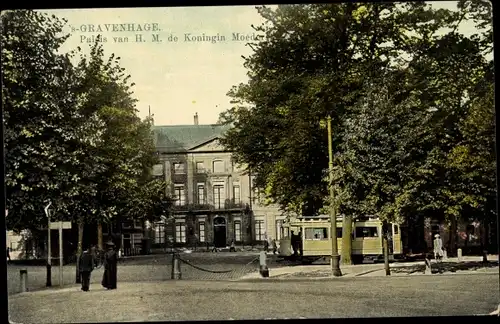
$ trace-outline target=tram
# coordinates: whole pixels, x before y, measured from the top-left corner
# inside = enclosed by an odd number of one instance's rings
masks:
[[[330,216],[321,215],[319,216],[303,216],[294,218],[290,218],[288,222],[283,224],[278,256],[287,259],[293,258],[293,251],[291,243],[291,235],[300,235],[300,240],[302,244],[302,252],[301,259],[303,263],[310,263],[322,258],[329,258],[331,255]],[[361,262],[365,260],[379,261],[383,259],[382,223],[377,217],[364,217],[366,218],[354,220],[352,226],[352,257],[354,262]],[[402,257],[402,242],[399,224],[390,223],[389,248],[389,256],[392,260]],[[337,217],[337,230],[338,250],[340,255],[342,248],[342,219]]]

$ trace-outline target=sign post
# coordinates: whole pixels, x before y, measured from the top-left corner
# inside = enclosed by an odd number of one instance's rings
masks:
[[[51,282],[51,228],[50,223],[51,225],[50,218],[50,214],[49,207],[51,206],[51,202],[49,202],[49,203],[44,209],[46,215],[48,220],[48,227],[47,232],[48,236],[47,243],[47,263],[46,268],[47,266],[46,282],[46,286],[49,287],[52,285]]]

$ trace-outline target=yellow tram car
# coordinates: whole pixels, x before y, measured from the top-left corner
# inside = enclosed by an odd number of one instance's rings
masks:
[[[329,258],[331,255],[330,216],[320,215],[322,216],[304,216],[295,218],[291,218],[288,222],[283,224],[279,249],[279,256],[287,259],[293,257],[293,250],[291,244],[291,234],[297,235],[301,235],[300,239],[302,243],[302,263],[309,263],[322,258]],[[383,260],[382,223],[377,217],[367,217],[353,221],[352,230],[352,257],[354,262],[361,262],[365,260],[369,260],[376,261]],[[400,228],[397,224],[390,224],[389,249],[389,255],[390,259],[394,259],[402,257],[402,242]],[[337,217],[337,230],[338,250],[340,255],[342,248],[342,219]]]

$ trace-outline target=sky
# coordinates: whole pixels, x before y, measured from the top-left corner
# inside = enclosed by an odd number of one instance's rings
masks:
[[[221,7],[130,8],[42,10],[68,20],[67,31],[71,33],[62,50],[71,50],[80,46],[87,54],[97,35],[101,34],[103,38],[103,47],[107,56],[112,53],[121,58],[120,64],[131,76],[131,80],[136,84],[133,89],[140,117],[147,117],[150,109],[156,125],[193,125],[193,115],[198,112],[200,125],[216,123],[221,112],[231,108],[230,99],[226,94],[232,86],[248,80],[242,56],[251,54],[251,50],[246,44],[255,32],[251,25],[260,25],[263,21],[254,6],[227,6]],[[431,2],[433,7],[456,8],[456,1]],[[193,37],[213,36],[216,42],[197,40]],[[473,32],[474,27],[469,24],[461,27],[463,33]],[[238,39],[233,38],[238,33]]]

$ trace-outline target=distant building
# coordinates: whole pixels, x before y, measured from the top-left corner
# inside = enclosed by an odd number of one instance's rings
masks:
[[[262,244],[266,235],[271,238],[280,238],[282,224],[284,217],[277,206],[262,206],[259,193],[252,188],[253,175],[245,173],[242,167],[233,163],[230,152],[220,145],[219,139],[228,127],[219,125],[198,125],[198,115],[194,115],[194,125],[154,126],[156,145],[161,163],[154,167],[153,174],[166,180],[170,185],[167,189],[167,194],[174,198],[173,215],[169,225],[160,222],[155,224],[154,229],[155,245],[161,245],[170,242],[177,246],[214,245],[218,247],[227,246],[234,240],[237,245]]]
[[[6,232],[6,245],[10,250],[10,257],[12,260],[19,259],[22,255],[25,249],[25,246],[23,236],[21,233],[17,233],[13,231],[9,230],[7,231]]]

